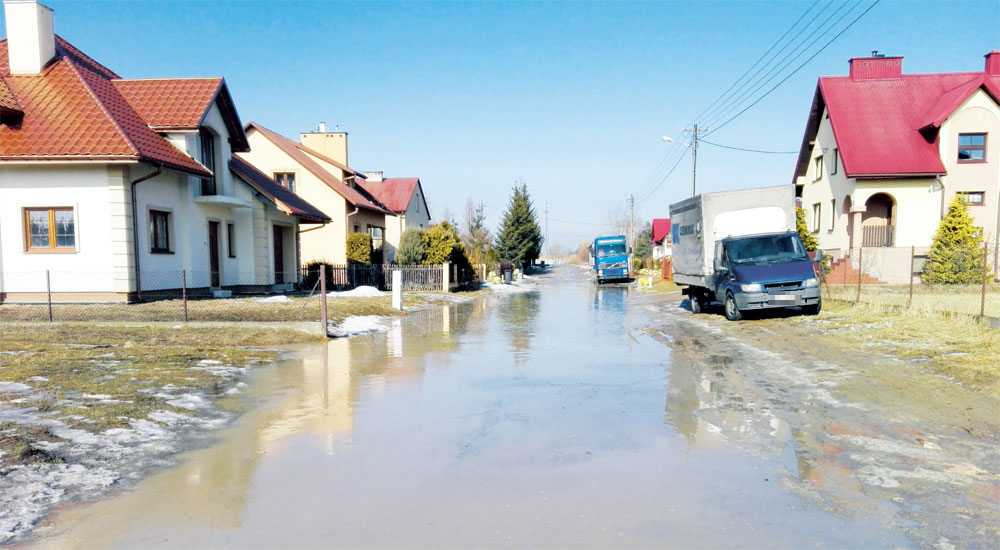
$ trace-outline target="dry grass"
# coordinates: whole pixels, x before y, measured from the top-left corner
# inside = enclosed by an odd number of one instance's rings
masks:
[[[896,307],[864,303],[853,305],[842,302],[826,302],[820,319],[825,333],[832,334],[849,346],[902,359],[924,362],[929,368],[969,384],[986,389],[996,395],[1000,394],[1000,330],[990,328],[967,315],[950,315],[913,309],[901,310]]]
[[[905,285],[863,285],[861,289],[860,302],[877,307],[885,307],[908,308],[919,313],[931,313],[935,312],[954,313],[969,315],[980,315],[982,285],[915,285],[912,303],[909,296],[909,287]],[[824,288],[824,296],[837,300],[845,300],[853,303],[858,296],[857,285],[829,285]],[[987,285],[985,316],[1000,317],[1000,284]]]

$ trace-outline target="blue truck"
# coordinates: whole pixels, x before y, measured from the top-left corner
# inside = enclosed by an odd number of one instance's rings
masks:
[[[625,236],[607,236],[596,238],[593,242],[591,249],[593,261],[594,281],[599,284],[631,281],[629,259],[630,252]]]
[[[806,314],[814,315],[820,313],[821,301],[819,282],[813,264],[795,229],[794,186],[783,186],[701,194],[670,206],[673,249],[672,263],[676,282],[687,286],[682,292],[689,297],[691,312],[698,314],[713,301],[722,304],[727,320],[740,320],[746,311],[794,307]],[[815,261],[820,261],[819,251]]]

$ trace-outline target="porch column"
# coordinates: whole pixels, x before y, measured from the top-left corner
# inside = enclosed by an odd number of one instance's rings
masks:
[[[852,232],[849,245],[850,248],[858,248],[862,246],[863,241],[862,216],[866,209],[864,206],[852,206],[849,214],[852,218]]]

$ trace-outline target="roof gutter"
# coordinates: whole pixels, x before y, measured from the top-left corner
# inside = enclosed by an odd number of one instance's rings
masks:
[[[150,174],[139,178],[131,182],[131,202],[132,214],[133,245],[135,273],[136,298],[141,298],[141,285],[140,256],[138,236],[137,211],[137,203],[136,188],[137,184],[150,179],[159,175],[163,172],[163,165],[156,165],[156,170]]]

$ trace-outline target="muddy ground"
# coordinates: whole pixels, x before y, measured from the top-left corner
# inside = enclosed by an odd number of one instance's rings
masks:
[[[649,334],[672,348],[671,393],[686,400],[668,400],[666,405],[695,441],[701,432],[721,436],[745,450],[765,456],[785,458],[781,483],[808,503],[849,518],[873,518],[913,539],[920,547],[939,548],[995,547],[1000,539],[1000,402],[990,386],[969,385],[927,367],[927,358],[906,359],[879,352],[880,345],[854,345],[837,330],[827,330],[844,314],[830,311],[816,317],[774,315],[737,323],[729,322],[718,312],[694,316],[675,294],[672,307],[656,307]]]

